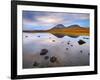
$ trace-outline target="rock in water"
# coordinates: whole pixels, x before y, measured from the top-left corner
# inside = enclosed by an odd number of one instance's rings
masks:
[[[49,56],[45,56],[44,58],[45,60],[49,59]]]
[[[50,59],[51,60],[49,61],[53,63],[57,61],[57,58],[54,56],[53,55]]]
[[[86,41],[80,40],[78,41],[79,45],[81,45],[87,42],[84,42]]]
[[[33,65],[34,66],[38,66],[38,63],[35,61]]]
[[[65,49],[68,50],[68,48]]]
[[[90,38],[84,37],[82,38],[84,39],[88,39]]]
[[[70,46],[73,47],[73,45]]]
[[[83,53],[82,49],[81,51],[80,49],[80,53]]]
[[[39,37],[41,36],[36,36]]]
[[[70,42],[70,41],[68,41],[67,43],[69,46]]]
[[[48,51],[47,49],[42,49],[40,53],[40,55],[46,55]]]
[[[52,40],[52,42],[55,42],[55,40]]]
[[[27,37],[29,36],[24,36]]]

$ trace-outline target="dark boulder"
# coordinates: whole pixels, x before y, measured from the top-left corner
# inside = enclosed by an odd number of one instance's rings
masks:
[[[47,49],[42,49],[40,53],[40,55],[46,55],[48,51]]]
[[[79,45],[85,44],[86,42],[82,40],[80,40],[78,41]]]

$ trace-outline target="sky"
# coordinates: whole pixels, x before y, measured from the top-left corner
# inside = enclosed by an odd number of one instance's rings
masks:
[[[90,23],[90,15],[87,13],[76,13],[62,12],[54,12],[40,11],[23,11],[22,16],[23,31],[24,30],[46,30],[50,29],[59,24],[62,24],[67,27],[71,25],[78,25],[82,27],[89,27]]]

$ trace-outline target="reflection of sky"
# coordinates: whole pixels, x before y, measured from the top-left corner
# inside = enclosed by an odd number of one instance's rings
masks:
[[[71,37],[67,36],[65,36],[62,38],[58,38],[50,33],[25,33],[24,31],[23,36],[23,67],[25,68],[29,68],[44,67],[48,67],[53,66],[58,67],[58,66],[62,67],[67,66],[89,66],[90,44],[89,36],[80,36],[76,38]],[[39,55],[41,54],[40,53],[42,49],[47,49],[48,51],[48,52],[44,57]],[[51,63],[50,61],[50,57],[53,57],[51,56],[56,56],[57,58],[57,62],[55,63]],[[81,45],[79,45],[78,41],[81,40],[87,42]],[[33,64],[35,62],[39,63],[40,64],[34,67]],[[44,59],[45,56],[49,56],[49,59],[48,60]],[[69,45],[68,43],[69,41]],[[87,38],[89,39],[86,39]],[[53,41],[54,40],[56,41]]]
[[[33,29],[38,30],[42,30],[40,29],[44,30],[49,29],[53,27],[58,24],[62,24],[66,26],[66,27],[70,25],[76,24],[81,26],[84,27],[89,27],[89,14],[87,13],[71,13],[57,12],[46,12],[40,11],[42,12],[38,11],[23,11],[23,29],[26,30],[35,30]]]

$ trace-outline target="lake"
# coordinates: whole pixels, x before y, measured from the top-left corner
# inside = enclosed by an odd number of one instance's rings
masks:
[[[65,35],[64,37],[60,38],[59,38],[56,36],[50,33],[29,33],[23,32],[23,59],[22,57],[23,61],[23,68],[27,69],[28,68],[37,68],[54,67],[62,67],[66,66],[64,67],[71,66],[85,66],[89,65],[90,45],[90,37],[88,36],[69,36]]]

